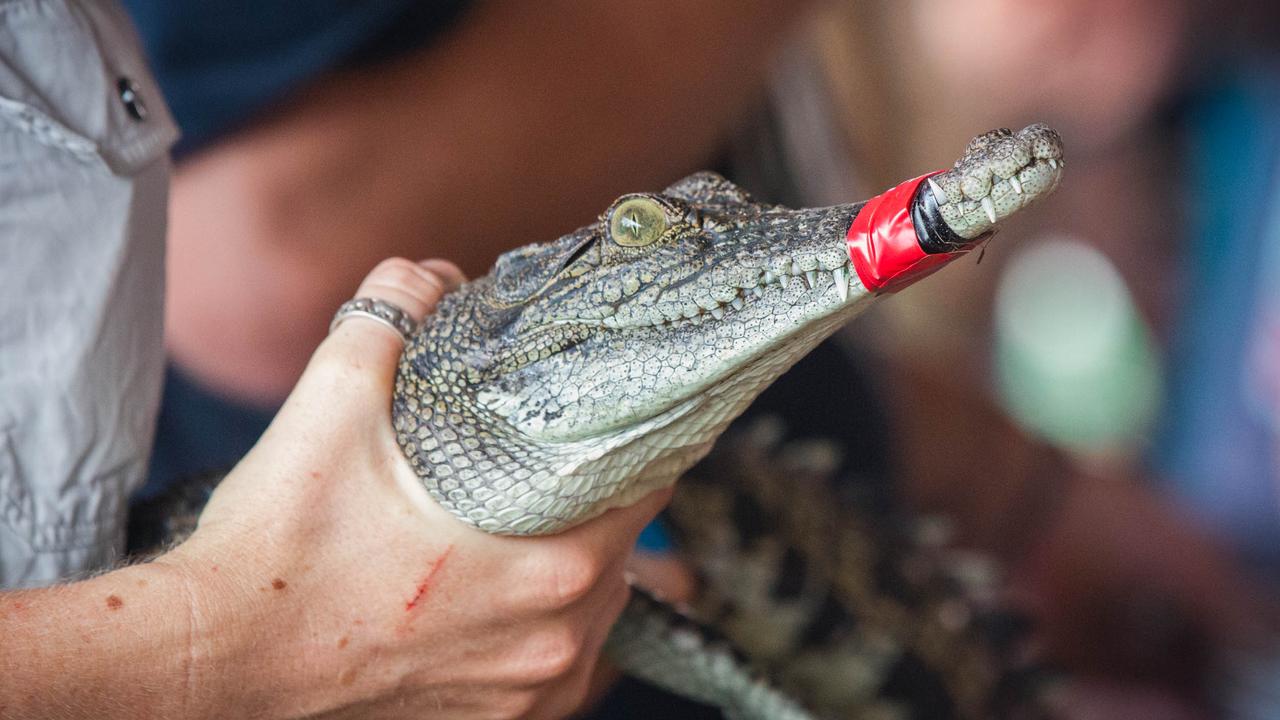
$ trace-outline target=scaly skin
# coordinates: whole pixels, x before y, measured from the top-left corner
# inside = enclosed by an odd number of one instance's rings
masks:
[[[873,297],[852,270],[845,235],[864,204],[796,210],[760,204],[723,178],[703,172],[656,193],[623,196],[593,224],[548,244],[528,246],[503,255],[492,272],[447,297],[406,347],[397,375],[392,414],[398,441],[431,496],[465,522],[489,532],[520,535],[554,533],[672,483],[708,451],[717,436],[772,380],[869,304]],[[920,188],[911,203],[920,247],[930,252],[958,250],[992,231],[1001,220],[1052,191],[1061,176],[1061,143],[1056,132],[1039,124],[1016,134],[1001,129],[975,139],[955,167]],[[808,711],[755,673],[728,647],[696,633],[670,609],[637,596],[612,631],[606,650],[623,670],[680,694],[719,706],[740,720],[809,720]]]
[[[672,483],[706,453],[718,435],[777,376],[873,300],[851,267],[845,235],[864,203],[800,211],[757,203],[722,177],[702,172],[657,193],[623,196],[597,222],[553,242],[521,248],[501,257],[492,273],[450,294],[410,341],[399,366],[391,411],[399,443],[430,495],[462,520],[490,533],[551,534]],[[1017,133],[997,130],[975,139],[953,169],[933,177],[915,197],[920,245],[931,253],[961,249],[992,231],[999,222],[1053,190],[1062,175],[1061,143],[1056,132],[1037,124]],[[749,668],[732,648],[662,604],[638,595],[613,629],[606,649],[624,671],[686,696],[714,704],[740,720],[811,720],[812,714]],[[192,528],[190,509],[208,495],[203,492],[162,504],[160,524],[179,534]],[[900,627],[873,614],[865,620],[889,632]]]
[[[490,275],[469,283],[446,299],[411,340],[398,370],[392,415],[400,444],[431,496],[464,521],[495,534],[553,533],[670,484],[705,453],[718,434],[764,387],[873,300],[851,268],[844,234],[863,204],[795,210],[761,204],[721,177],[705,172],[685,179],[659,193],[624,196],[594,224],[548,244],[528,246],[503,255]],[[935,177],[930,185],[951,235],[933,239],[947,250],[990,232],[998,222],[1053,190],[1061,176],[1061,143],[1056,131],[1036,124],[1016,134],[1001,129],[976,138],[954,168]]]
[[[1061,139],[1055,131],[1041,124],[1029,126],[1016,134],[1007,129],[997,129],[975,138],[953,168],[930,178],[930,182],[946,224],[961,238],[973,240],[992,230],[999,222],[1051,192],[1061,179],[1062,153]]]
[[[1000,574],[991,560],[948,546],[947,524],[939,519],[911,519],[894,510],[895,503],[869,479],[838,476],[844,449],[830,438],[800,437],[783,442],[786,431],[778,417],[768,416],[735,425],[721,437],[709,455],[681,479],[667,515],[683,556],[698,573],[702,584],[692,615],[707,622],[807,706],[830,718],[1017,718],[1031,720],[1052,716],[1047,701],[1054,687],[1050,672],[1036,663],[1030,636],[1020,631],[1027,623],[998,605]]]

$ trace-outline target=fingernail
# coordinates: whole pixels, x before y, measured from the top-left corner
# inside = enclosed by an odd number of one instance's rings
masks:
[[[466,279],[465,275],[450,261],[438,258],[430,258],[418,261],[418,265],[438,276],[449,289],[455,289],[463,283]]]

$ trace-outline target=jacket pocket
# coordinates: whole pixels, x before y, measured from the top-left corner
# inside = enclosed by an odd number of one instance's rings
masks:
[[[81,161],[97,164],[117,175],[131,175],[167,152],[179,134],[152,76],[146,66],[140,44],[126,15],[114,2],[67,0],[0,0],[0,124],[43,146],[55,148]],[[21,162],[23,158],[14,145],[6,142],[6,163]]]

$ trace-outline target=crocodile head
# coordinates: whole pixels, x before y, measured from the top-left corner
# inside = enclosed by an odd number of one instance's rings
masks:
[[[759,203],[719,175],[701,172],[658,192],[623,195],[592,224],[551,243],[526,246],[501,256],[492,272],[448,296],[407,347],[397,380],[393,412],[399,442],[431,494],[461,518],[495,533],[553,532],[671,482],[706,452],[714,438],[766,385],[874,298],[851,266],[845,235],[863,203],[800,211]],[[1041,125],[1016,134],[999,130],[976,139],[956,167],[922,185],[915,204],[933,230],[917,231],[926,250],[953,251],[988,233],[997,222],[1051,190],[1059,179],[1061,150],[1056,133]]]

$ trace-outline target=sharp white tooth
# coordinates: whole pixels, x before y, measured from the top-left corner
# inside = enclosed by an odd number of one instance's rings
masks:
[[[998,222],[993,202],[989,196],[987,196],[982,198],[981,205],[991,223],[994,224]]]
[[[938,204],[946,204],[947,200],[947,196],[945,192],[938,183],[935,182],[931,176],[927,180]]]
[[[805,271],[804,276],[806,280],[808,287],[811,289],[816,286],[817,282],[817,274],[815,270],[808,270],[810,271]]]
[[[845,268],[841,266],[832,271],[834,285],[837,293],[842,302],[848,300],[849,291]]]
[[[763,290],[759,286],[751,287],[751,291],[754,296],[758,298],[763,297]]]
[[[1016,174],[1009,178],[1009,182],[1012,187],[1016,193],[1021,194],[1023,193],[1023,188],[1021,183],[1019,179]]]
[[[732,307],[740,311],[744,306],[745,303],[741,297],[735,297],[731,302]]]
[[[1058,161],[1053,158],[1049,158],[1048,163],[1051,168],[1056,170],[1058,167]]]
[[[777,281],[777,276],[771,271],[765,271],[763,278],[763,284],[771,284]]]
[[[788,288],[790,281],[790,276],[786,274],[781,274],[777,276],[777,280],[784,289]]]
[[[712,309],[711,308],[710,312],[714,318],[718,320],[723,319],[725,313],[721,307],[716,307]]]

